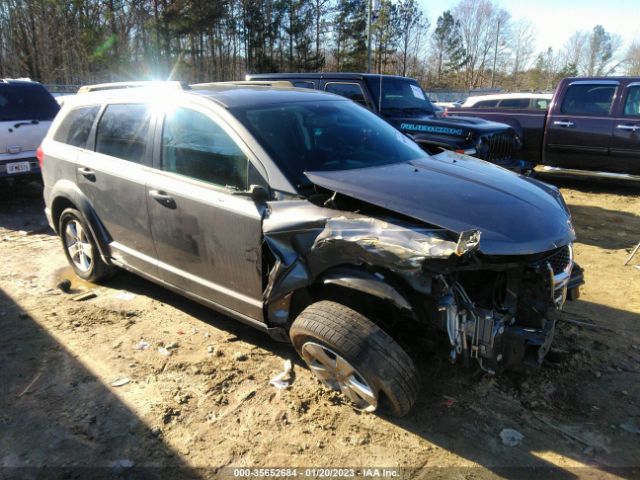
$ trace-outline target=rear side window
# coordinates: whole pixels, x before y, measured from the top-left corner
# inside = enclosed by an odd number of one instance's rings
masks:
[[[474,104],[472,108],[493,108],[497,106],[498,102],[498,100],[484,100],[486,101],[481,101]]]
[[[206,182],[243,191],[248,189],[248,172],[249,162],[246,156],[230,136],[214,121],[202,113],[184,108],[179,108],[167,114],[164,122],[162,138],[162,169],[168,171]]]
[[[628,93],[626,99],[624,109],[624,116],[640,116],[640,85],[638,86],[633,86],[628,89]]]
[[[96,139],[96,151],[104,154],[142,164],[147,144],[150,119],[150,113],[148,107],[142,104],[114,104],[107,107],[98,124]]]
[[[547,110],[549,106],[550,100],[546,99],[535,99],[534,102],[534,109],[545,110]]]
[[[367,107],[367,103],[364,94],[360,85],[356,83],[327,83],[324,89],[328,92],[340,95],[364,106]]]
[[[53,119],[59,110],[59,105],[48,91],[40,84],[28,82],[4,83],[0,82],[0,121],[13,121],[28,120],[49,121]]]
[[[92,127],[99,110],[99,106],[92,106],[90,107],[84,107],[75,109],[69,112],[63,120],[56,131],[53,138],[56,141],[78,147],[85,148]]]
[[[614,94],[616,89],[616,85],[600,84],[576,84],[568,86],[561,108],[561,112],[565,114],[586,115],[609,115],[610,110]]]
[[[530,100],[526,98],[513,98],[511,99],[505,99],[500,102],[500,108],[521,109],[529,109]]]
[[[315,85],[314,82],[310,81],[305,81],[307,80],[302,81],[298,80],[300,81],[292,81],[293,86],[298,88],[302,88],[315,89]]]

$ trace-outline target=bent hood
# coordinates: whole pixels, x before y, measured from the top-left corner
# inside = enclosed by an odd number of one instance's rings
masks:
[[[474,158],[447,151],[432,157],[408,162],[354,170],[307,172],[306,176],[316,185],[428,223],[458,233],[474,229],[481,230],[480,251],[488,255],[521,255],[545,252],[572,242],[576,238],[570,215],[558,190],[535,180],[520,176],[494,165]]]

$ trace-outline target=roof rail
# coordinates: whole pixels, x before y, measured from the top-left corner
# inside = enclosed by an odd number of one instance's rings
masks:
[[[195,84],[190,85],[192,89],[205,89],[217,86],[233,85],[238,86],[261,86],[268,87],[289,88],[293,87],[292,82],[285,80],[281,80],[267,81],[269,80],[260,81],[256,80],[252,81],[243,80],[241,81],[236,81],[214,82],[203,83]]]
[[[191,88],[185,82],[173,81],[132,81],[130,82],[116,82],[81,86],[77,92],[79,94],[100,91],[124,89],[150,87],[158,87],[183,90]]]
[[[8,83],[10,81],[26,81],[30,82],[34,81],[30,78],[28,77],[21,77],[19,78],[4,78],[0,79],[0,82]]]

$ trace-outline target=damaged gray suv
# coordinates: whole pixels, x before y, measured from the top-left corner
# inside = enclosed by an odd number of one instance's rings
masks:
[[[431,157],[410,139],[371,112],[346,99],[324,92],[269,86],[183,86],[173,85],[83,94],[66,102],[39,150],[45,186],[46,215],[61,238],[65,254],[78,277],[99,282],[120,266],[291,343],[322,384],[339,391],[356,409],[405,415],[417,399],[420,375],[402,346],[403,333],[420,329],[449,341],[451,360],[477,363],[489,373],[541,362],[550,347],[558,311],[568,296],[575,296],[582,277],[574,267],[572,246],[575,236],[568,209],[557,189],[476,159],[447,151]]]

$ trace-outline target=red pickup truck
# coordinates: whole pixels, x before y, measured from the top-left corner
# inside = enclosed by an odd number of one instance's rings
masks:
[[[640,77],[580,77],[563,79],[557,87],[548,111],[541,110],[494,108],[458,108],[449,115],[474,116],[512,125],[523,141],[523,148],[519,154],[522,159],[536,165],[542,165],[544,170],[580,174],[640,180]]]

